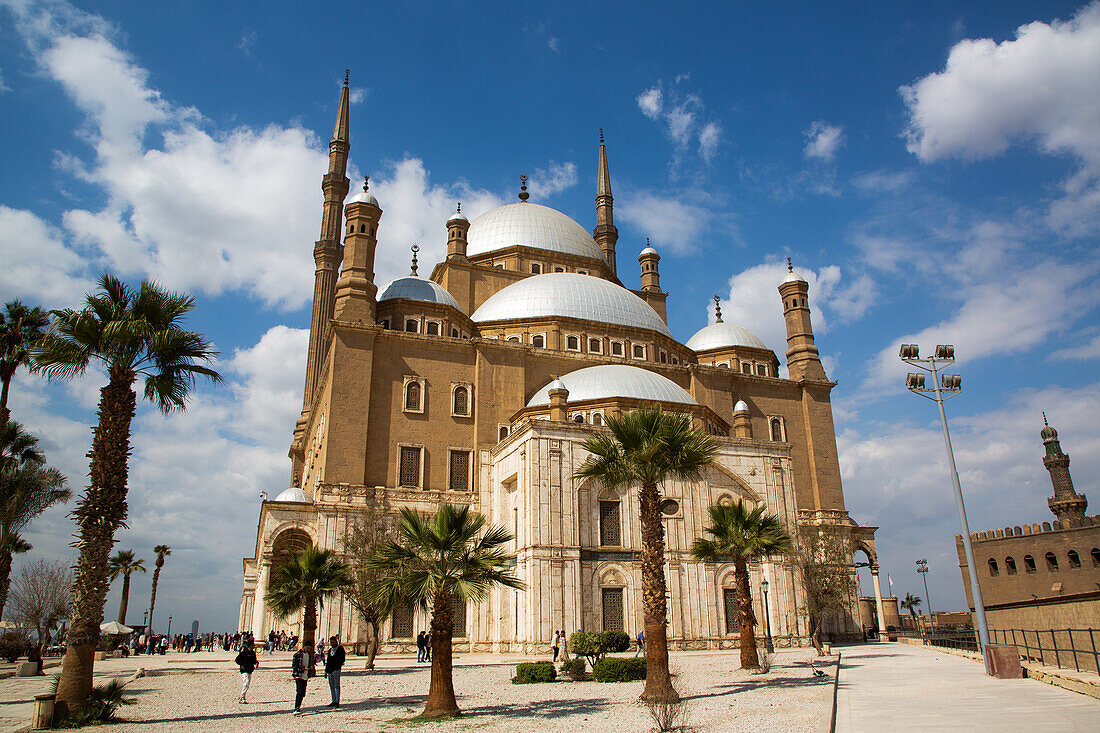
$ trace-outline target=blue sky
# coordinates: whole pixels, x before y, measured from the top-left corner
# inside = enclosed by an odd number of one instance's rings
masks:
[[[410,244],[422,246],[421,262],[436,262],[445,248],[444,222],[457,200],[473,215],[514,198],[520,174],[530,175],[533,200],[561,209],[589,228],[594,224],[596,142],[605,128],[620,232],[619,269],[629,287],[639,283],[635,257],[648,235],[659,251],[672,331],[683,341],[707,322],[710,296],[722,295],[724,318],[753,330],[782,357],[785,347],[777,285],[788,255],[810,282],[817,340],[830,373],[847,505],[858,522],[877,525],[881,563],[899,591],[923,594],[912,560],[927,556],[935,609],[961,609],[964,597],[953,544],[957,526],[935,409],[904,390],[896,344],[955,342],[965,392],[948,404],[971,525],[974,530],[1050,519],[1039,431],[1044,408],[1062,435],[1080,491],[1088,492],[1100,466],[1097,298],[1100,216],[1100,6],[1053,2],[874,4],[695,3],[688,11],[666,3],[553,4],[394,3],[309,12],[292,3],[79,4],[0,0],[0,122],[6,132],[0,186],[0,295],[57,307],[73,305],[105,267],[133,281],[149,276],[198,296],[193,325],[216,340],[227,384],[200,390],[188,414],[167,418],[143,408],[136,423],[129,524],[119,543],[150,559],[153,544],[174,545],[158,596],[159,613],[221,629],[236,625],[241,556],[252,555],[259,490],[276,491],[290,480],[286,449],[300,403],[322,174],[344,68],[352,70],[351,165],[355,176],[369,174],[383,213],[377,279],[405,274]],[[13,391],[12,414],[44,437],[53,461],[81,486],[101,374],[74,385],[49,385],[21,373]],[[41,519],[28,534],[38,553],[64,558],[71,530],[62,508]],[[146,606],[138,580],[130,619]]]

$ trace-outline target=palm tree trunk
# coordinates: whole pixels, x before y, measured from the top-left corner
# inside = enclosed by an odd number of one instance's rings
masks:
[[[309,598],[304,605],[303,620],[303,634],[302,643],[307,644],[313,647],[315,643],[316,630],[317,626],[317,602],[315,598]]]
[[[681,698],[673,687],[670,679],[667,639],[667,629],[666,586],[664,574],[664,529],[659,508],[660,496],[657,485],[642,485],[640,493],[642,541],[642,587],[647,671],[646,684],[640,699],[649,701],[676,702]]]
[[[146,631],[151,631],[153,624],[153,615],[154,609],[160,570],[163,563],[163,559],[158,557],[152,580],[151,597],[149,609],[148,626]]]
[[[134,414],[136,398],[132,388],[134,377],[130,373],[117,374],[112,369],[110,382],[102,389],[90,458],[90,481],[85,493],[72,514],[80,529],[76,535],[79,555],[75,566],[71,612],[66,651],[56,694],[55,719],[64,721],[71,713],[84,709],[92,686],[94,652],[100,633],[104,604],[108,589],[107,568],[115,533],[126,517],[127,461],[130,450],[130,426]]]
[[[3,611],[6,605],[10,586],[10,575],[12,564],[12,553],[8,550],[0,552],[0,618],[2,618]]]
[[[432,652],[430,686],[428,698],[422,717],[433,718],[458,715],[460,711],[454,693],[452,673],[452,616],[450,595],[438,592],[433,598],[431,627],[432,641]]]
[[[0,378],[0,406],[0,430],[1,432],[10,419],[10,411],[8,407],[7,408],[10,383],[15,371],[10,374],[5,373]]]
[[[742,669],[759,669],[759,662],[754,631],[756,621],[752,606],[752,602],[747,565],[747,561],[743,559],[735,562],[735,576],[737,585],[739,612],[740,640],[740,657]]]
[[[124,572],[124,580],[120,600],[118,619],[118,623],[125,625],[125,620],[128,604],[128,599],[130,583],[130,575],[128,572]]]
[[[370,670],[374,669],[375,660],[380,644],[378,624],[376,614],[371,613],[369,614],[363,614],[363,620],[367,627],[369,634],[366,651],[367,656],[365,669]]]

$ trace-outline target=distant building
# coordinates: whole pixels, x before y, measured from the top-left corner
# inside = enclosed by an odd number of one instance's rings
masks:
[[[1041,433],[1046,450],[1044,465],[1050,473],[1054,491],[1047,503],[1057,520],[972,533],[975,561],[989,626],[993,629],[1055,629],[1095,627],[1100,616],[1100,516],[1086,516],[1087,496],[1075,492],[1069,470],[1070,456],[1062,452],[1056,430],[1047,423]],[[968,578],[968,569],[960,535],[956,535],[957,550],[969,608],[974,609]]]

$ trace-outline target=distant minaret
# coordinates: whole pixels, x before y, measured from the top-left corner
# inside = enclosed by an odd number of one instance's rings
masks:
[[[329,168],[322,180],[321,186],[324,196],[323,214],[320,235],[313,252],[315,261],[315,281],[303,405],[303,416],[310,411],[324,356],[323,339],[327,326],[333,315],[336,283],[343,255],[340,239],[343,204],[350,186],[346,173],[349,150],[349,74],[346,70],[334,132],[329,147]]]
[[[461,203],[459,203],[455,214],[450,217],[446,224],[448,231],[448,248],[447,259],[465,261],[467,249],[467,234],[471,224],[468,219],[461,211]]]
[[[613,220],[613,200],[603,132],[601,127],[598,162],[598,177],[596,202],[597,212],[597,224],[593,232],[593,237],[599,245],[613,274],[617,273],[615,249],[618,237],[618,232]]]
[[[1043,416],[1045,428],[1040,432],[1047,452],[1043,460],[1045,468],[1049,471],[1055,495],[1047,500],[1049,508],[1063,524],[1073,526],[1083,523],[1087,506],[1087,498],[1074,490],[1069,470],[1070,456],[1062,452],[1056,430],[1048,424],[1044,411]]]
[[[335,287],[334,317],[340,321],[375,323],[377,287],[374,282],[374,269],[377,241],[377,230],[382,211],[376,198],[368,191],[369,181],[368,177],[364,182],[363,190],[350,198],[345,206],[346,231],[343,253],[343,264],[339,279]]]
[[[808,302],[808,282],[795,272],[788,257],[788,274],[778,288],[783,300],[788,347],[786,354],[790,379],[797,381],[804,379],[815,381],[827,381],[814,340]]]
[[[640,253],[638,258],[640,265],[641,272],[642,290],[646,292],[652,292],[661,293],[659,277],[659,264],[660,257],[656,250],[650,245],[648,236],[646,246]]]

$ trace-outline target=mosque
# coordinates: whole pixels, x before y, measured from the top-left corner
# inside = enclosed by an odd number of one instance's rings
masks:
[[[845,509],[827,377],[814,342],[807,281],[792,271],[776,286],[787,329],[786,377],[775,352],[745,327],[725,322],[716,308],[715,321],[682,342],[668,328],[657,251],[648,245],[639,254],[641,289],[624,288],[617,274],[617,233],[605,142],[599,142],[595,229],[591,233],[562,212],[531,202],[524,183],[517,200],[470,220],[458,209],[445,224],[447,257],[422,278],[414,256],[412,274],[378,287],[373,268],[384,206],[364,187],[348,199],[349,101],[345,82],[322,186],[324,201],[320,238],[314,246],[315,286],[302,411],[290,447],[292,487],[261,503],[254,557],[245,558],[240,627],[260,638],[273,629],[295,629],[301,620],[275,618],[263,600],[272,570],[291,552],[311,544],[340,551],[343,535],[371,505],[431,511],[442,502],[467,505],[516,536],[508,549],[526,590],[496,589],[484,603],[454,609],[457,651],[540,653],[557,629],[617,629],[633,634],[642,628],[639,507],[636,487],[616,493],[571,477],[587,456],[580,444],[613,415],[649,404],[689,416],[720,443],[718,459],[699,482],[670,481],[663,488],[671,649],[735,648],[739,638],[733,563],[695,563],[688,551],[704,530],[707,506],[740,500],[766,505],[789,525],[824,522],[844,527],[854,551],[865,553],[879,595],[873,527],[856,526]],[[756,614],[780,646],[807,643],[805,607],[796,573],[784,557],[749,566]],[[365,626],[346,599],[326,603],[319,617],[319,637],[337,634],[352,644],[366,640]],[[399,608],[381,626],[385,649],[403,649],[428,622],[417,609]],[[835,635],[859,634],[859,605],[854,583],[849,608],[826,627]]]

